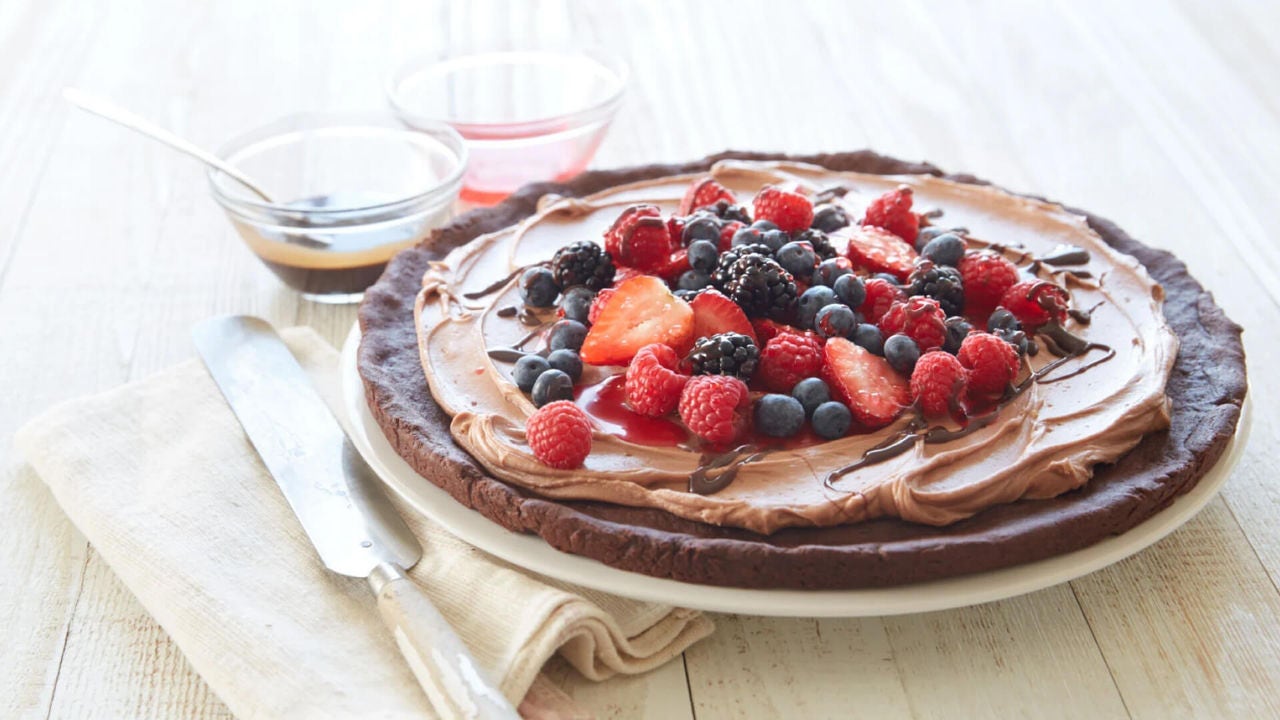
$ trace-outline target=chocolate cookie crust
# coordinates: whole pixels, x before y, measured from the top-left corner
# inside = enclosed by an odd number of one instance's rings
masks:
[[[1166,290],[1165,316],[1182,343],[1167,388],[1173,406],[1170,430],[1150,434],[1116,464],[1098,466],[1092,480],[1082,488],[1049,500],[1026,500],[992,508],[944,528],[918,525],[891,518],[832,528],[788,528],[769,536],[685,520],[656,509],[633,508],[597,502],[550,500],[493,478],[450,438],[450,417],[432,400],[419,358],[412,308],[428,263],[476,237],[508,227],[535,213],[538,198],[549,193],[576,198],[621,184],[670,175],[706,171],[719,159],[798,161],[836,170],[874,174],[930,174],[960,183],[988,184],[970,175],[947,175],[930,164],[905,162],[866,151],[802,156],[731,151],[688,163],[587,172],[566,183],[529,184],[498,206],[465,214],[415,247],[398,254],[358,309],[362,338],[357,361],[371,411],[391,444],[413,468],[462,503],[512,531],[536,533],[559,550],[589,557],[622,569],[689,582],[740,587],[830,589],[899,585],[1002,568],[1074,551],[1138,525],[1192,487],[1218,459],[1238,423],[1247,383],[1240,327],[1229,319],[1176,256],[1138,243],[1108,220],[1077,210],[1109,245],[1138,259]]]

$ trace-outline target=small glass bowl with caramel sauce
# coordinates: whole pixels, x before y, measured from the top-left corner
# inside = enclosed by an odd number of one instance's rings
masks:
[[[406,126],[391,115],[301,114],[289,116],[233,139],[218,151],[220,157],[250,177],[273,198],[268,203],[220,171],[210,169],[209,182],[214,196],[251,250],[287,285],[301,292],[306,299],[326,303],[357,302],[397,251],[412,245],[453,217],[467,163],[467,149],[461,136],[447,124]]]

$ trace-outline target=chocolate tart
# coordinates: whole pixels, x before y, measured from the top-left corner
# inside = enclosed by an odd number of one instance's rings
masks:
[[[1240,327],[1228,319],[1178,258],[1135,241],[1109,221],[1073,208],[1108,245],[1137,259],[1165,289],[1164,315],[1181,344],[1166,390],[1172,407],[1170,429],[1149,434],[1117,463],[1098,466],[1086,486],[1050,499],[1020,501],[992,507],[970,518],[940,528],[889,518],[825,528],[793,527],[767,535],[683,519],[657,509],[635,508],[600,502],[552,500],[494,478],[451,439],[448,416],[433,400],[420,361],[413,306],[429,263],[481,235],[506,228],[533,214],[544,194],[580,197],[629,182],[706,171],[718,160],[782,160],[816,164],[835,171],[875,174],[929,174],[959,183],[987,185],[973,176],[946,174],[933,166],[862,152],[804,156],[730,152],[688,163],[588,172],[566,183],[528,185],[496,207],[470,212],[394,258],[379,281],[368,290],[358,313],[362,336],[358,362],[371,412],[396,451],[419,473],[448,492],[459,502],[511,530],[535,533],[559,550],[589,557],[621,569],[694,583],[757,588],[841,589],[897,585],[1002,568],[1074,551],[1136,526],[1191,488],[1220,457],[1238,422],[1247,385]]]

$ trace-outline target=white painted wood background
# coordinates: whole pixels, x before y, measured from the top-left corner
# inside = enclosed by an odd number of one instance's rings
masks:
[[[656,673],[592,686],[561,666],[551,670],[578,700],[604,718],[940,717],[1280,717],[1280,494],[1272,448],[1280,432],[1280,384],[1269,381],[1280,345],[1280,42],[1280,3],[1263,2],[746,2],[345,2],[4,0],[0,5],[0,617],[0,717],[218,718],[229,714],[11,451],[11,434],[26,419],[53,402],[137,379],[191,355],[187,328],[214,312],[256,312],[279,325],[310,324],[337,343],[351,326],[354,310],[310,305],[279,285],[235,238],[192,162],[64,105],[57,94],[68,83],[101,92],[207,145],[295,110],[381,108],[381,81],[401,58],[439,47],[567,40],[608,44],[629,56],[634,72],[629,100],[595,161],[598,167],[694,157],[726,148],[810,151],[869,147],[1061,199],[1110,217],[1143,241],[1175,250],[1247,332],[1255,426],[1251,446],[1220,497],[1188,525],[1148,551],[1086,578],[1013,600],[927,615],[845,621],[719,616],[717,634]]]

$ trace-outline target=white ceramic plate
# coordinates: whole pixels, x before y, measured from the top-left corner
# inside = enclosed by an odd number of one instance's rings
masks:
[[[368,408],[356,364],[358,328],[353,328],[342,351],[342,372],[345,407],[351,420],[352,440],[364,458],[389,487],[418,510],[460,538],[493,555],[526,569],[563,581],[635,599],[711,611],[758,615],[800,617],[847,617],[880,616],[941,610],[983,603],[1024,594],[1074,579],[1119,561],[1155,543],[1189,520],[1215,496],[1242,454],[1251,420],[1247,402],[1235,435],[1219,461],[1192,490],[1134,529],[1076,552],[1010,568],[930,582],[886,588],[847,590],[760,590],[691,584],[620,570],[591,559],[558,551],[536,535],[513,533],[455,501],[449,494],[416,473],[390,446]]]

